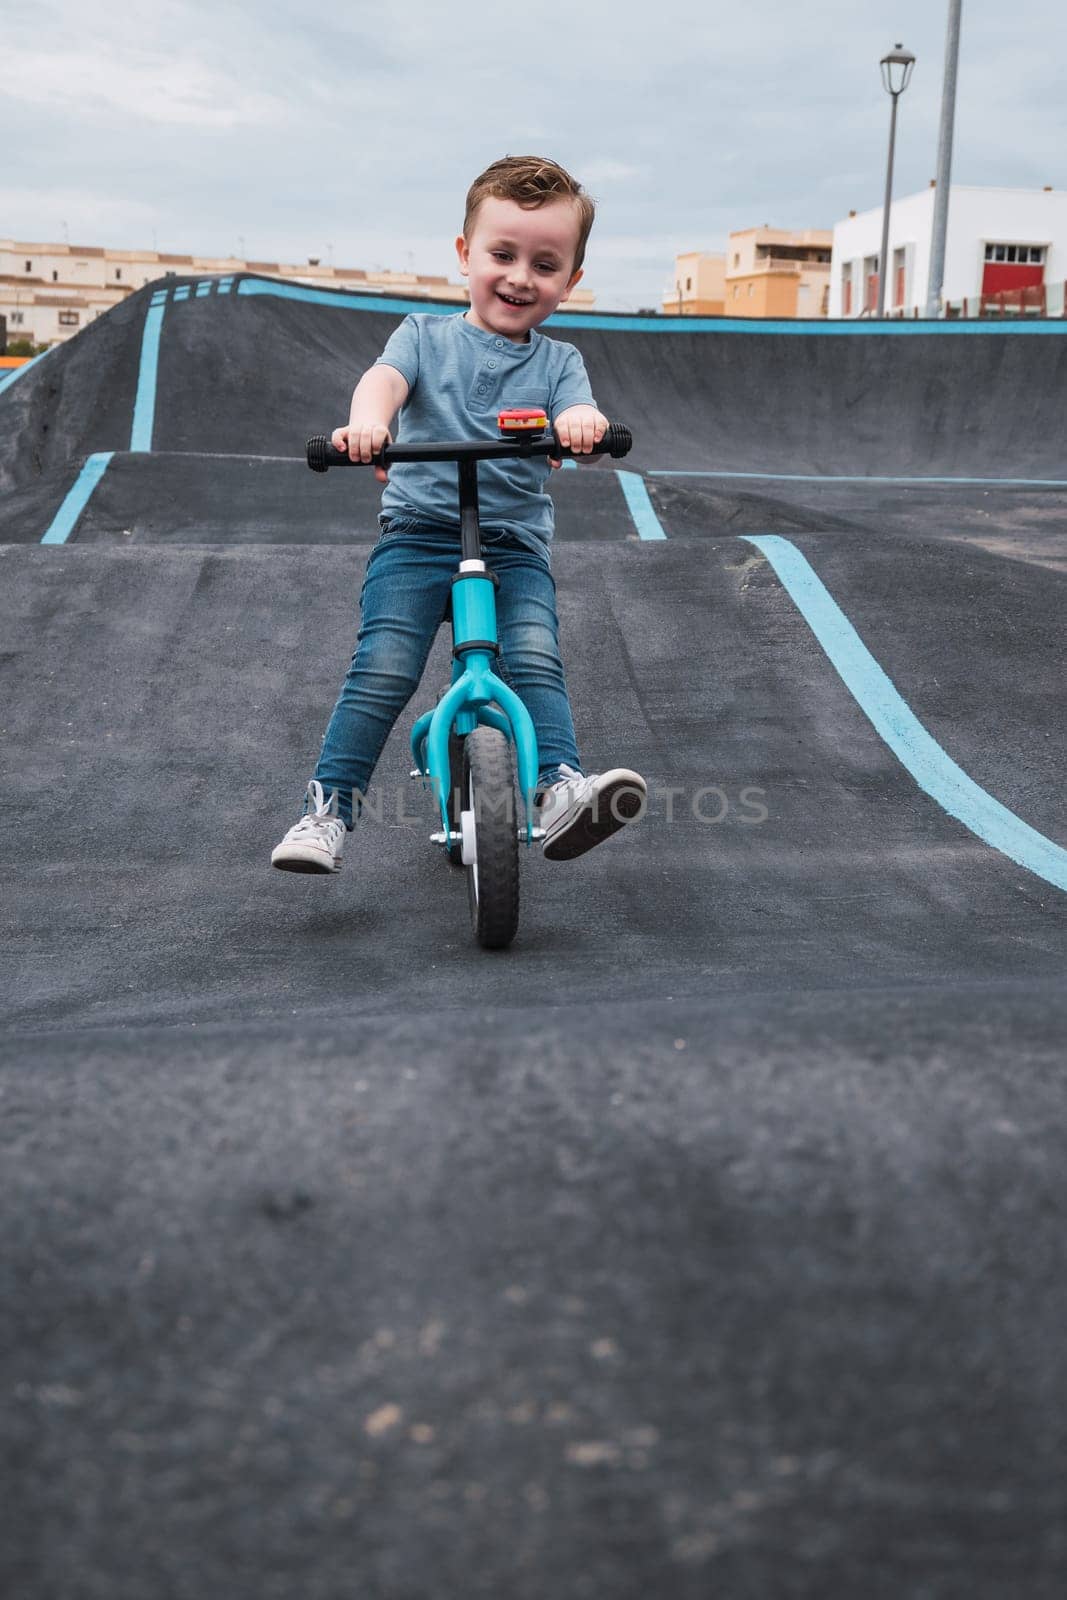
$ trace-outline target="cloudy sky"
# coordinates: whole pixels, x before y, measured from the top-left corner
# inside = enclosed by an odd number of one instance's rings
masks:
[[[890,103],[880,84],[878,59],[898,39],[919,58],[911,86],[900,103],[896,194],[922,189],[935,172],[947,0],[703,0],[556,7],[385,0],[302,9],[278,0],[147,0],[121,13],[110,0],[38,0],[5,10],[0,109],[0,236],[298,261],[314,255],[337,264],[456,274],[453,245],[470,180],[504,153],[549,153],[578,176],[599,202],[585,278],[605,310],[658,304],[679,250],[723,248],[729,230],[759,224],[829,227],[848,212],[881,204]],[[1062,17],[1054,0],[964,0],[953,181],[987,185],[1067,187],[1067,98],[1062,89]]]

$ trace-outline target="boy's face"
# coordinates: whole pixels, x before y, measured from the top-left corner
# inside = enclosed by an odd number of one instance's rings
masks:
[[[525,209],[512,201],[489,196],[477,207],[470,240],[461,235],[456,240],[460,272],[469,278],[471,305],[467,317],[477,328],[525,343],[530,330],[547,319],[582,277],[582,270],[572,271],[579,227],[577,204],[565,198],[551,201],[536,209]]]

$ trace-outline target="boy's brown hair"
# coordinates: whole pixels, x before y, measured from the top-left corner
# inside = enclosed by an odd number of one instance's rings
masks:
[[[477,210],[482,201],[489,197],[511,200],[525,209],[536,209],[553,199],[570,199],[575,202],[579,220],[579,228],[572,273],[583,265],[586,244],[595,218],[595,203],[578,182],[557,163],[550,159],[536,156],[507,156],[489,166],[472,184],[467,194],[463,233],[469,243]]]

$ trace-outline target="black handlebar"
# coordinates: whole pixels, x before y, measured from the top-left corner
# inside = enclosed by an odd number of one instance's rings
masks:
[[[443,441],[407,444],[401,443],[387,445],[373,457],[370,464],[386,468],[399,462],[453,460],[462,462],[496,458],[510,458],[530,456],[551,456],[555,458],[573,458],[573,451],[560,445],[553,431],[533,436],[520,434],[489,441]],[[335,450],[328,436],[315,436],[306,442],[307,463],[311,470],[322,473],[334,466],[363,465],[351,461],[346,452]],[[611,422],[595,453],[599,455],[607,454],[616,459],[626,455],[632,447],[632,435],[627,427]]]

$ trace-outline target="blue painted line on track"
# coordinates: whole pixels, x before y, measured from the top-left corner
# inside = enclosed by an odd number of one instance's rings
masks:
[[[978,837],[1022,867],[1059,888],[1067,891],[1067,850],[1036,831],[979,786],[955,763],[920,723],[799,550],[785,538],[770,535],[742,537],[764,554],[835,668],[876,731],[928,795]]]
[[[574,313],[558,312],[545,325],[609,331],[616,330],[658,333],[690,333],[804,336],[918,336],[1000,335],[1013,333],[1067,335],[1067,320],[1058,319],[1028,322],[960,321],[905,322],[896,320],[885,322],[745,319],[662,316],[655,317],[621,316],[608,313]]]
[[[268,296],[327,306],[333,308],[405,315],[413,311],[422,311],[434,314],[451,315],[466,309],[465,303],[446,305],[421,301],[362,295],[342,290],[315,289],[297,285],[262,279],[242,278],[237,286],[237,293],[242,296]]]
[[[933,336],[1043,334],[1067,336],[1067,319],[1047,319],[1028,321],[905,321],[761,319],[660,316],[646,317],[599,313],[556,312],[544,326],[612,331],[668,332],[806,336]],[[414,298],[381,297],[362,291],[318,289],[268,279],[242,278],[236,291],[242,295],[268,295],[338,308],[393,314],[416,312],[452,316],[465,310],[467,302],[443,303]]]
[[[808,474],[714,470],[649,469],[648,476],[659,476],[785,482],[870,484],[977,486],[998,486],[1067,488],[1067,479],[1049,479],[981,477],[928,476],[837,475],[828,473]]]
[[[633,521],[642,540],[664,540],[666,535],[653,508],[641,474],[616,468],[616,475],[626,500]]]
[[[154,297],[146,314],[142,343],[138,380],[129,448],[131,452],[150,452],[152,447],[159,347],[166,302],[165,297],[159,301]]]
[[[558,312],[548,319],[545,326],[616,331],[711,333],[770,335],[888,336],[1001,335],[1013,333],[1067,335],[1067,318],[1011,322],[985,321],[874,322],[868,321],[782,320],[661,316],[648,317],[595,313]],[[242,295],[269,295],[339,308],[394,314],[421,312],[451,316],[466,309],[466,302],[446,303],[376,296],[357,291],[317,289],[266,279],[242,278],[236,291]]]
[[[114,452],[104,452],[91,455],[87,458],[77,479],[67,495],[41,540],[41,544],[62,544],[66,542],[113,457]]]

